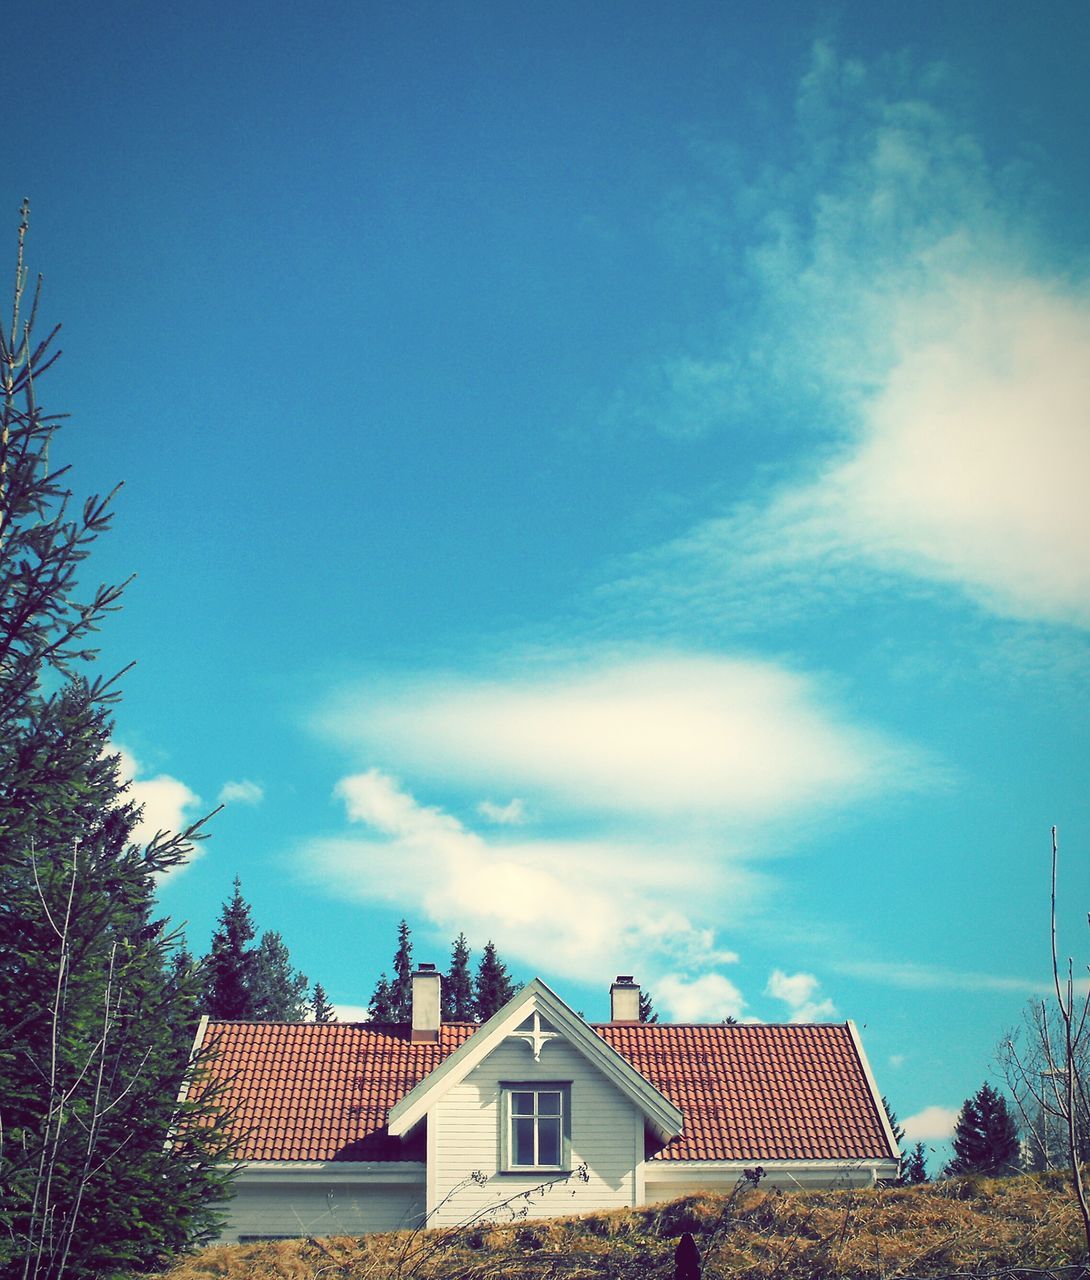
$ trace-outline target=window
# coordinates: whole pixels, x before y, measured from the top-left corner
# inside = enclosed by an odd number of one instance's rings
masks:
[[[539,1169],[565,1170],[570,1167],[569,1147],[570,1127],[570,1082],[536,1082],[532,1083],[504,1083],[503,1088],[503,1115],[501,1136],[502,1168],[508,1171]]]

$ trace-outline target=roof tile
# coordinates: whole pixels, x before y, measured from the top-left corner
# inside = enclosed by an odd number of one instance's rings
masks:
[[[659,1160],[882,1159],[892,1155],[851,1035],[846,1024],[739,1025],[606,1024],[592,1028],[684,1113],[684,1132],[653,1156]],[[421,1140],[391,1138],[385,1128],[389,1109],[477,1030],[475,1024],[445,1024],[438,1043],[413,1043],[407,1026],[363,1023],[210,1023],[204,1038],[213,1055],[203,1084],[215,1084],[227,1109],[240,1160],[423,1160]]]

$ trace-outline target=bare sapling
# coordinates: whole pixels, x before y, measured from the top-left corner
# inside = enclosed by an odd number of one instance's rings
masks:
[[[1050,1037],[1045,1039],[1048,1062],[1047,1078],[1057,1109],[1066,1122],[1067,1144],[1074,1190],[1084,1226],[1087,1258],[1090,1262],[1090,1212],[1079,1158],[1081,1154],[1078,1127],[1079,1110],[1085,1110],[1084,1085],[1077,1070],[1080,1045],[1087,1027],[1087,1017],[1090,1010],[1090,985],[1081,1001],[1076,1002],[1073,958],[1067,957],[1066,977],[1062,979],[1057,946],[1057,888],[1058,848],[1057,827],[1051,827],[1052,846],[1051,871],[1051,946],[1055,996],[1062,1023],[1063,1040],[1058,1062],[1053,1052]]]

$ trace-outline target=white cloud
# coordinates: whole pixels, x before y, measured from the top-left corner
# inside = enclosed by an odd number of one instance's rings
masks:
[[[898,1053],[899,1054],[891,1054],[888,1059],[890,1066],[894,1069],[900,1069],[904,1064],[906,1060],[906,1055]]]
[[[954,970],[911,962],[859,961],[837,961],[831,965],[838,972],[906,989],[933,990],[992,991],[1031,994],[1043,994],[1052,990],[1051,982],[975,972]]]
[[[422,804],[385,769],[375,766],[340,780],[336,788],[351,821],[369,828],[367,835],[312,841],[305,853],[313,874],[333,891],[414,911],[445,932],[463,929],[478,945],[489,937],[528,968],[600,983],[623,969],[637,973],[659,999],[664,974],[678,1006],[738,1013],[736,988],[702,980],[738,955],[715,936],[744,920],[765,880],[746,865],[772,851],[781,852],[805,819],[861,797],[920,783],[927,770],[913,751],[839,716],[817,683],[766,661],[668,653],[655,657],[596,655],[581,663],[489,681],[434,677],[359,695],[340,693],[322,725],[369,759],[381,758],[444,791],[514,795],[508,804],[486,801],[478,810],[493,829],[471,829],[445,809]],[[525,835],[515,820],[531,807],[550,821]],[[740,832],[757,821],[763,841],[742,843]]]
[[[1090,625],[1090,506],[1085,499],[1090,470],[1090,301],[1034,280],[1006,281],[986,278],[939,281],[925,297],[903,302],[889,321],[898,335],[895,365],[861,409],[862,429],[858,442],[811,483],[783,492],[745,533],[752,548],[764,547],[766,557],[800,561],[864,559],[886,570],[957,584],[994,612],[1021,618],[1040,618]]]
[[[477,812],[489,822],[498,825],[522,825],[526,820],[525,804],[521,798],[512,798],[506,805],[501,805],[486,799],[480,802],[477,807]]]
[[[934,1105],[925,1108],[900,1122],[907,1142],[924,1142],[949,1140],[953,1136],[959,1111]]]
[[[745,282],[738,301],[729,300],[718,353],[667,361],[690,376],[658,379],[662,419],[708,430],[731,420],[715,370],[729,369],[736,400],[756,403],[770,422],[808,420],[824,438],[789,481],[705,521],[633,571],[627,599],[660,592],[680,610],[711,609],[743,594],[753,615],[758,592],[767,608],[911,579],[956,588],[996,615],[1090,625],[1090,283],[1056,278],[1029,230],[1001,211],[1020,207],[1011,173],[992,174],[980,145],[940,107],[944,68],[915,73],[903,59],[870,67],[840,59],[829,44],[818,41],[796,102],[799,160],[792,168],[730,174],[729,192],[711,219],[710,254],[741,245],[728,276]]]
[[[112,742],[107,750],[119,757],[120,777],[129,782],[129,797],[142,808],[142,813],[133,833],[133,842],[146,845],[160,832],[176,833],[185,829],[198,816],[196,809],[200,802],[199,796],[180,780],[165,774],[143,779],[138,778],[140,767],[134,756],[125,748]],[[194,860],[202,852],[201,841],[193,845],[188,861]],[[167,874],[176,874],[184,863]]]
[[[724,956],[710,931],[692,924],[684,904],[713,886],[742,905],[753,895],[748,878],[742,871],[708,868],[701,851],[689,851],[675,842],[669,848],[638,841],[581,840],[487,841],[441,809],[419,804],[394,778],[376,768],[342,779],[336,789],[351,821],[370,827],[372,837],[314,840],[304,852],[311,875],[340,894],[396,904],[401,910],[419,912],[445,931],[464,930],[476,946],[491,937],[503,953],[535,970],[604,983],[619,970],[719,962]]]
[[[740,1018],[746,1003],[739,989],[728,979],[718,973],[709,973],[692,980],[677,974],[668,974],[656,980],[654,994],[655,1001],[678,1022],[721,1021],[729,1017]]]
[[[836,1015],[836,1007],[830,998],[816,999],[821,982],[813,975],[801,972],[791,975],[777,969],[770,974],[764,993],[785,1003],[790,1011],[789,1022],[802,1023],[833,1019]]]
[[[338,1003],[333,1005],[334,1015],[339,1022],[361,1022],[370,1020],[368,1007],[355,1005]]]
[[[249,780],[227,781],[221,789],[218,798],[220,803],[229,803],[233,802],[250,805],[259,805],[264,798],[264,790],[259,784]]]
[[[329,730],[420,775],[476,787],[490,785],[548,797],[554,805],[584,811],[673,817],[761,818],[839,803],[876,790],[916,785],[927,771],[918,754],[872,730],[854,725],[828,706],[817,683],[770,662],[722,657],[667,654],[645,659],[603,659],[560,672],[488,682],[453,679],[422,682],[386,695],[341,696],[323,722]]]

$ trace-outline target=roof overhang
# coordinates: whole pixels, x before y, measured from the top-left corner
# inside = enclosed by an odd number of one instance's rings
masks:
[[[548,1020],[566,1040],[642,1112],[646,1123],[665,1143],[680,1135],[683,1125],[682,1112],[580,1018],[539,978],[535,978],[486,1022],[425,1079],[399,1101],[388,1113],[388,1132],[395,1137],[403,1136],[416,1126],[450,1089],[457,1085],[535,1010]]]
[[[237,1182],[322,1182],[368,1182],[378,1184],[424,1184],[427,1169],[423,1162],[384,1162],[380,1161],[360,1162],[338,1161],[271,1161],[247,1161],[234,1165],[220,1167],[235,1169]]]
[[[899,1161],[902,1154],[892,1129],[889,1118],[857,1029],[853,1021],[849,1020],[846,1024],[850,1036],[869,1090],[872,1102],[884,1135],[889,1145],[891,1159]]]

